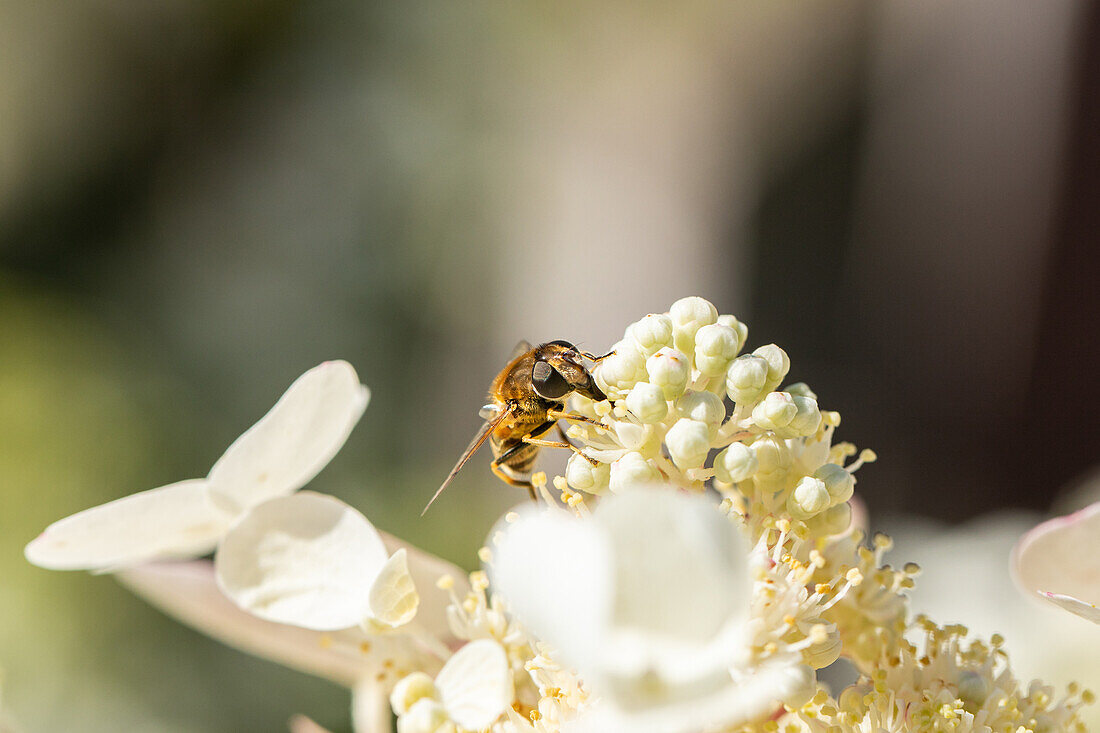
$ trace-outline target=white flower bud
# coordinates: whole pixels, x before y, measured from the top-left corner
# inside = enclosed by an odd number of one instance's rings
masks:
[[[676,413],[681,417],[697,420],[706,424],[711,432],[711,439],[715,437],[718,429],[724,420],[726,410],[721,398],[711,392],[700,392],[688,391],[675,402]]]
[[[769,344],[756,349],[752,354],[764,358],[768,364],[768,373],[767,380],[764,386],[764,391],[771,391],[777,388],[790,369],[790,361],[786,352],[775,344]]]
[[[427,698],[423,698],[411,706],[409,710],[398,718],[397,725],[397,733],[436,733],[451,722],[443,706],[437,701]]]
[[[784,442],[775,438],[774,436],[766,435],[756,440],[751,446],[758,463],[758,473],[770,474],[776,471],[786,472],[790,465],[792,460],[790,452]]]
[[[800,396],[807,397],[816,401],[818,399],[817,396],[809,387],[805,382],[798,382],[787,386],[784,390],[793,396]]]
[[[690,378],[691,368],[689,361],[680,351],[664,347],[646,360],[645,367],[649,375],[649,382],[661,388],[667,400],[674,400],[684,393]]]
[[[742,349],[747,339],[747,334],[748,330],[747,326],[732,315],[725,314],[718,316],[717,323],[730,327],[737,334],[738,340],[738,352]]]
[[[717,322],[718,314],[717,309],[709,301],[697,296],[693,296],[677,300],[670,308],[669,314],[673,327],[675,347],[685,354],[694,354],[695,335],[700,328]]]
[[[736,403],[748,405],[756,402],[763,393],[769,371],[769,363],[762,357],[751,355],[744,355],[733,360],[727,371],[726,387],[728,396]]]
[[[710,431],[705,423],[687,418],[681,418],[669,429],[665,436],[665,444],[675,465],[682,470],[701,467],[704,463],[710,449]]]
[[[620,341],[613,349],[614,353],[598,363],[593,371],[593,375],[598,385],[610,398],[615,399],[621,398],[638,381],[645,379],[645,358],[630,341]]]
[[[756,471],[758,464],[756,453],[749,447],[741,443],[733,443],[716,456],[714,463],[715,475],[719,481],[729,484],[735,483],[747,479]]]
[[[831,497],[831,504],[839,504],[847,501],[853,496],[855,480],[851,473],[841,466],[831,463],[827,463],[819,467],[812,476],[823,481]]]
[[[850,503],[844,502],[830,507],[823,512],[807,520],[808,527],[813,535],[817,537],[826,537],[841,534],[849,529],[852,519],[852,512]]]
[[[656,423],[662,421],[668,413],[668,403],[661,388],[648,382],[638,382],[631,390],[626,399],[627,410],[644,423]]]
[[[661,474],[657,469],[644,459],[642,455],[636,452],[629,452],[611,464],[610,470],[609,487],[612,492],[619,492],[639,486],[649,485],[661,480]]]
[[[424,698],[438,699],[438,692],[431,677],[423,672],[418,671],[410,674],[400,680],[395,686],[390,697],[391,706],[395,714],[399,716],[405,715],[415,703]]]
[[[821,423],[821,414],[815,399],[799,395],[792,395],[791,398],[797,410],[796,414],[786,426],[788,431],[798,436],[809,436],[816,432]]]
[[[753,409],[752,416],[753,422],[763,430],[780,430],[788,425],[799,412],[790,394],[783,392],[772,392]]]
[[[638,350],[643,356],[648,357],[655,353],[662,348],[673,345],[673,325],[669,316],[665,314],[651,314],[628,326],[626,336],[634,342]]]
[[[792,517],[804,520],[814,516],[828,508],[830,503],[830,497],[823,481],[812,477],[804,477],[795,487],[789,496],[787,502],[787,508]]]
[[[566,480],[573,489],[597,495],[604,493],[609,484],[610,476],[610,464],[600,463],[594,466],[581,456],[574,453],[568,461],[566,471]]]
[[[738,334],[730,327],[716,323],[701,327],[695,335],[695,366],[704,376],[717,376],[726,372],[730,363],[736,356],[739,349]]]

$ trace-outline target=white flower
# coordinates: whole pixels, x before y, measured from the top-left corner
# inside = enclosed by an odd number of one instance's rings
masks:
[[[411,577],[423,590],[417,618],[417,633],[369,633],[357,627],[334,632],[321,632],[264,620],[237,607],[218,590],[213,563],[206,560],[152,563],[117,572],[115,577],[130,590],[176,619],[234,648],[343,685],[353,691],[353,719],[357,733],[373,733],[390,730],[390,713],[387,695],[397,681],[415,670],[437,671],[459,641],[451,633],[446,610],[451,595],[435,586],[441,576],[461,580],[464,574],[457,567],[382,533],[387,552],[406,554]],[[297,719],[298,731],[313,730],[305,719]]]
[[[560,512],[531,512],[502,527],[489,569],[491,585],[527,629],[554,648],[563,663],[574,666],[599,702],[568,729],[600,731],[685,731],[755,720],[775,711],[801,675],[790,675],[798,656],[758,660],[751,651],[750,612],[753,591],[747,540],[707,498],[673,493],[666,488],[633,489],[620,496],[606,496],[589,519],[571,518]]]
[[[187,480],[128,496],[72,515],[53,524],[25,548],[29,562],[48,569],[111,571],[153,560],[202,556],[215,548],[232,523],[258,503],[296,491],[314,477],[341,448],[369,402],[369,390],[360,383],[354,370],[347,362],[335,361],[319,365],[299,377],[266,415],[239,437],[215,464],[205,479]]]
[[[1100,623],[1100,521],[1100,501],[1068,516],[1055,518],[1040,524],[1023,536],[1014,549],[1012,563],[1013,575],[1018,585],[1027,592],[1037,594],[1055,604],[1095,623]]]

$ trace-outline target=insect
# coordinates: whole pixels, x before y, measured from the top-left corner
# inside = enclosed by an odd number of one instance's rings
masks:
[[[563,420],[601,425],[597,421],[565,411],[565,398],[575,392],[598,402],[607,399],[584,364],[585,359],[596,362],[610,355],[596,356],[579,350],[569,342],[556,340],[533,347],[524,341],[518,345],[514,356],[493,380],[489,390],[489,401],[479,413],[485,422],[421,514],[426,511],[470,458],[488,438],[494,457],[490,466],[495,475],[510,485],[527,488],[532,498],[537,499],[533,484],[527,479],[540,447],[568,448],[593,464],[598,463],[568,441],[557,420]],[[562,442],[545,439],[544,434],[557,425]]]

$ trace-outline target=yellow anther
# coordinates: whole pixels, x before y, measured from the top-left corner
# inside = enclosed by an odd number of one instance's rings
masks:
[[[455,582],[453,577],[448,574],[440,577],[436,582],[436,588],[447,591],[453,589]]]

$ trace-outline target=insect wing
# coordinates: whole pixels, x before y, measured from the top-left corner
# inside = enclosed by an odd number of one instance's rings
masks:
[[[533,345],[529,342],[525,340],[522,340],[517,343],[508,359],[508,362],[514,361],[517,358],[533,349]]]
[[[482,445],[496,427],[510,414],[510,410],[504,408],[497,416],[483,424],[478,432],[462,454],[449,474],[423,510],[421,516],[423,516],[431,505],[449,484],[465,464]]]

